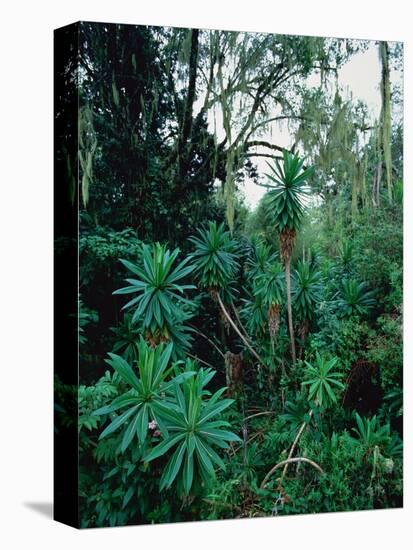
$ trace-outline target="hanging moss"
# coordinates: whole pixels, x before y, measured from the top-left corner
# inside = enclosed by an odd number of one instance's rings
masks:
[[[311,156],[313,161],[317,166],[320,189],[323,194],[327,204],[328,222],[330,226],[334,223],[351,222],[355,221],[361,208],[367,204],[366,176],[367,172],[367,154],[365,150],[364,135],[359,130],[368,126],[365,119],[367,112],[366,108],[361,104],[355,104],[351,101],[343,101],[337,88],[332,103],[329,94],[320,89],[306,94],[302,109],[302,115],[304,119],[295,135],[296,139]],[[327,182],[332,179],[335,183],[335,187],[331,187]],[[345,200],[350,195],[351,201]],[[341,215],[344,219],[338,219]]]
[[[89,198],[89,188],[93,178],[93,162],[97,144],[97,139],[93,124],[93,113],[89,106],[84,106],[79,112],[78,132],[79,136],[79,161],[82,174],[81,178],[82,196],[83,203],[86,208]]]

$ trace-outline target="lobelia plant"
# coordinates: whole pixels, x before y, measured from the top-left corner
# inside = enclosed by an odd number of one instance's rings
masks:
[[[355,412],[356,424],[352,431],[356,434],[356,437],[350,436],[350,440],[353,445],[361,451],[362,458],[365,460],[372,458],[373,464],[373,471],[371,476],[371,480],[375,478],[377,467],[388,473],[392,473],[394,468],[394,460],[403,459],[403,442],[397,434],[391,434],[389,422],[381,426],[376,415],[370,418],[362,417]]]
[[[144,461],[149,462],[164,455],[173,447],[177,446],[167,463],[160,481],[160,490],[170,487],[181,470],[180,481],[184,494],[189,494],[194,480],[207,486],[211,479],[215,477],[215,466],[225,469],[225,464],[213,447],[228,448],[228,442],[239,441],[239,437],[226,429],[231,425],[220,417],[221,413],[233,403],[233,399],[225,399],[221,397],[226,388],[222,388],[212,395],[204,388],[216,373],[210,369],[199,369],[192,360],[187,360],[183,371],[170,364],[172,344],[160,344],[154,350],[142,338],[138,346],[139,356],[137,363],[137,372],[121,357],[111,353],[107,362],[119,376],[122,382],[130,388],[107,405],[93,412],[92,417],[102,417],[109,416],[110,422],[100,434],[99,441],[115,433],[120,432],[119,452],[124,453],[135,440],[140,447],[145,444],[149,429],[152,424],[158,428],[163,439],[160,443],[144,456]]]
[[[268,307],[264,302],[262,296],[259,291],[259,289],[255,283],[253,283],[252,295],[252,299],[243,299],[244,306],[240,312],[245,322],[246,327],[249,333],[258,336],[263,336],[266,332],[268,321]]]
[[[132,323],[130,314],[125,314],[122,322],[116,327],[112,327],[111,330],[114,334],[117,337],[112,350],[115,354],[121,352],[122,357],[129,363],[131,363],[137,359],[139,336],[140,332],[134,324]]]
[[[285,411],[281,416],[280,414],[280,419],[286,424],[291,432],[296,432],[301,427],[303,423],[309,422],[311,418],[309,415],[308,406],[308,401],[303,394],[300,394],[297,400],[293,402],[288,400],[285,405]]]
[[[357,426],[352,429],[357,436],[357,440],[362,446],[366,455],[368,455],[373,451],[374,447],[378,447],[384,449],[389,443],[391,439],[390,432],[390,426],[387,424],[381,426],[375,414],[372,418],[361,417],[358,413],[355,413],[356,422]]]
[[[151,246],[143,245],[141,249],[141,264],[137,265],[125,260],[121,260],[124,266],[139,278],[126,279],[130,286],[116,290],[113,294],[120,295],[136,293],[138,295],[124,305],[122,309],[136,307],[131,320],[132,324],[141,321],[146,340],[152,345],[171,340],[174,328],[183,323],[186,316],[183,311],[182,304],[193,305],[184,295],[184,291],[194,289],[195,285],[177,284],[194,270],[194,265],[188,265],[190,258],[186,258],[177,265],[174,265],[179,253],[178,248],[171,252],[163,245],[156,243]]]
[[[183,381],[181,385],[176,380],[173,384],[173,394],[175,402],[173,406],[165,403],[161,405],[162,415],[166,427],[164,439],[145,456],[144,461],[149,462],[163,456],[170,450],[175,449],[165,467],[160,482],[160,489],[170,488],[180,473],[180,484],[184,494],[188,495],[195,480],[209,487],[211,480],[215,479],[215,466],[225,470],[225,464],[213,447],[228,449],[228,442],[241,441],[238,436],[226,429],[231,425],[220,417],[221,413],[233,403],[233,399],[222,399],[221,397],[226,388],[222,388],[207,399],[207,393],[204,388],[215,373],[210,370],[201,369],[196,375]]]
[[[245,267],[249,276],[253,281],[258,276],[264,274],[270,264],[271,265],[277,261],[277,254],[273,252],[271,246],[270,246],[259,240],[252,240],[248,256],[246,262]]]
[[[275,470],[283,464],[285,464],[279,482],[279,487],[282,487],[282,483],[288,469],[289,463],[294,460],[310,462],[315,468],[322,472],[320,466],[305,457],[299,457],[293,458],[294,452],[303,433],[305,428],[310,421],[316,409],[321,408],[327,408],[337,402],[335,391],[344,389],[344,385],[339,381],[342,377],[341,373],[333,370],[338,361],[337,357],[328,359],[318,353],[317,352],[314,366],[305,360],[307,367],[305,375],[305,379],[302,384],[304,386],[309,386],[308,397],[308,401],[315,401],[315,407],[312,406],[308,414],[304,416],[304,420],[299,429],[288,454],[287,460],[276,465],[268,473],[264,479],[261,486],[265,486],[265,483]],[[303,412],[296,409],[285,419],[296,422],[297,413],[300,414]]]
[[[304,212],[304,199],[308,192],[306,183],[315,170],[313,166],[303,168],[304,160],[284,149],[282,165],[277,159],[273,165],[267,163],[272,173],[266,174],[271,183],[265,185],[269,190],[266,195],[267,215],[270,222],[279,233],[280,243],[280,254],[285,267],[288,320],[291,345],[291,352],[293,364],[296,360],[291,294],[291,258],[297,232],[301,225]]]
[[[202,288],[206,288],[213,298],[216,299],[216,293],[227,286],[231,281],[235,275],[239,267],[236,251],[237,247],[237,243],[231,236],[230,232],[226,230],[224,224],[217,226],[216,222],[209,222],[208,228],[198,229],[198,236],[192,236],[188,239],[195,245],[195,249],[191,256],[191,259],[194,265],[194,272],[197,277]]]
[[[338,253],[337,258],[339,262],[345,271],[347,271],[350,269],[353,258],[354,252],[354,248],[353,244],[350,240],[344,239],[338,244],[337,250]]]
[[[255,288],[256,294],[261,298],[263,303],[268,309],[268,322],[271,341],[274,342],[279,329],[281,307],[285,290],[284,289],[284,275],[282,267],[277,261],[268,266],[265,272],[257,277],[255,281]]]
[[[337,398],[335,391],[344,389],[344,384],[340,381],[342,374],[333,368],[338,364],[338,357],[328,359],[318,353],[316,355],[315,365],[305,361],[307,367],[303,384],[309,386],[308,395],[309,401],[314,400],[321,407],[328,407],[337,402]]]
[[[314,316],[316,308],[322,298],[321,273],[314,268],[309,262],[299,260],[294,274],[293,304],[296,318],[300,321],[299,335],[304,343],[310,328],[310,323]]]
[[[195,273],[198,278],[200,286],[207,289],[212,299],[217,302],[224,317],[225,323],[229,323],[255,358],[261,363],[262,360],[252,346],[248,336],[240,330],[226,309],[224,302],[220,294],[230,299],[232,295],[231,288],[231,283],[239,268],[238,257],[236,251],[237,247],[237,243],[232,237],[230,232],[226,230],[224,224],[217,226],[216,222],[209,222],[209,228],[198,229],[199,236],[193,236],[188,239],[195,245],[195,250],[190,257],[195,267]]]
[[[363,282],[359,283],[353,279],[345,279],[342,284],[342,292],[337,302],[339,313],[342,317],[350,317],[354,315],[366,315],[375,305],[376,301],[374,298],[375,292],[368,290],[367,284]]]

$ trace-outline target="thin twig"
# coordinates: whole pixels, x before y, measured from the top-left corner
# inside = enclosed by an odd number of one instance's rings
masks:
[[[224,354],[218,347],[214,342],[198,329],[192,325],[188,325],[195,330],[195,332],[208,341],[225,360],[225,356]]]
[[[244,422],[252,418],[257,417],[263,415],[272,415],[277,413],[274,411],[263,411],[265,412],[261,412],[253,414],[244,418]]]
[[[260,436],[263,436],[264,432],[264,430],[260,430],[257,432],[248,439],[246,443],[248,445],[255,439]]]
[[[215,371],[215,367],[209,363],[202,359],[188,352],[186,354],[190,357],[204,364],[210,368],[214,369]]]

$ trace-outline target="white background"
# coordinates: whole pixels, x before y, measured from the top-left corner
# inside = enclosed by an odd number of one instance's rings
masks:
[[[315,1],[234,1],[216,0],[186,2],[177,0],[161,1],[86,0],[7,2],[1,3],[0,58],[0,134],[1,138],[0,157],[0,323],[0,546],[6,549],[35,548],[122,549],[128,547],[217,549],[254,548],[358,549],[411,548],[412,528],[412,417],[410,404],[412,379],[410,372],[412,365],[411,237],[412,233],[411,196],[412,114],[412,57],[413,41],[408,1]],[[200,523],[78,531],[53,522],[44,511],[50,510],[52,495],[52,110],[52,29],[80,19],[99,21],[201,27],[405,41],[406,109],[405,236],[405,408],[406,412],[405,509],[399,510]]]

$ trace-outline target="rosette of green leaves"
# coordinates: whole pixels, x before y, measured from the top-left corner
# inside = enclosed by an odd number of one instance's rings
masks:
[[[151,450],[144,460],[149,462],[162,456],[174,449],[164,469],[160,482],[160,489],[169,488],[177,479],[185,494],[189,493],[195,479],[208,486],[215,477],[215,467],[225,469],[225,463],[213,447],[226,449],[231,441],[240,441],[237,435],[227,429],[231,425],[220,417],[221,413],[232,404],[234,400],[221,398],[226,388],[220,389],[210,397],[206,398],[209,392],[204,391],[204,387],[215,373],[201,369],[197,375],[185,380],[181,385],[175,381],[173,385],[173,392],[175,400],[175,406],[163,405],[161,408],[168,434],[164,440]]]
[[[254,279],[254,294],[259,295],[263,303],[268,307],[275,305],[281,305],[283,301],[285,293],[284,284],[285,277],[282,265],[278,262],[275,262],[268,266],[266,272]]]
[[[322,276],[320,272],[313,268],[308,262],[304,262],[299,260],[294,275],[293,304],[298,318],[302,320],[306,319],[310,320],[313,318],[317,305],[322,300],[322,289],[321,280]]]
[[[350,317],[354,315],[366,315],[375,305],[376,301],[374,297],[375,293],[374,291],[368,290],[367,284],[363,282],[360,283],[353,279],[344,279],[342,286],[342,291],[337,303],[341,317]]]
[[[309,193],[306,183],[314,172],[314,166],[304,167],[304,159],[301,159],[296,155],[284,150],[283,155],[282,164],[276,159],[274,164],[267,163],[271,171],[265,175],[270,179],[270,183],[266,187],[270,188],[266,196],[266,202],[268,215],[272,223],[280,232],[285,229],[298,230],[304,213],[304,199]]]
[[[264,335],[268,322],[268,307],[263,301],[262,295],[257,292],[255,282],[253,285],[253,299],[243,299],[244,305],[240,313],[246,325],[248,332],[255,335]]]
[[[245,268],[249,276],[253,281],[258,276],[264,273],[270,265],[277,261],[277,254],[273,252],[271,246],[259,240],[254,240],[251,244],[245,264]]]
[[[195,272],[202,287],[210,289],[223,289],[233,279],[238,269],[237,254],[236,255],[237,243],[231,236],[230,232],[226,230],[224,224],[217,226],[216,222],[209,222],[208,228],[202,228],[198,229],[198,236],[193,236],[188,239],[195,245],[195,249],[191,256],[195,267]]]
[[[337,397],[334,391],[343,390],[345,386],[341,382],[342,375],[338,370],[334,370],[338,362],[337,356],[329,359],[317,353],[314,366],[305,360],[306,367],[305,380],[302,385],[309,385],[309,390],[308,397],[310,401],[314,399],[320,407],[327,407],[337,402]]]
[[[115,334],[116,340],[113,347],[113,353],[121,353],[123,358],[130,363],[136,359],[138,350],[137,345],[139,341],[139,335],[140,333],[136,326],[131,323],[131,314],[125,314],[123,321],[116,327],[112,327],[111,331]]]
[[[110,359],[105,360],[118,374],[122,380],[130,389],[120,396],[114,399],[112,403],[95,411],[94,416],[109,415],[111,422],[100,435],[99,440],[119,430],[123,429],[123,435],[120,446],[121,453],[126,450],[135,437],[143,444],[147,435],[149,420],[155,420],[161,430],[166,436],[167,432],[164,421],[164,413],[172,406],[170,393],[173,389],[187,378],[193,376],[193,371],[184,372],[174,376],[174,366],[170,364],[172,349],[172,344],[160,345],[155,348],[149,347],[142,338],[138,346],[139,356],[137,363],[137,371],[121,357],[109,352]]]
[[[362,417],[357,413],[355,413],[356,422],[357,426],[353,428],[353,430],[362,446],[365,448],[366,452],[370,452],[375,446],[384,447],[388,444],[391,438],[390,435],[390,424],[380,425],[376,415],[370,418]]]
[[[137,296],[124,305],[123,310],[134,306],[135,310],[132,317],[132,324],[142,319],[143,329],[155,334],[158,330],[162,335],[167,325],[173,325],[182,318],[182,311],[180,304],[192,304],[189,300],[185,298],[184,291],[195,288],[195,286],[186,284],[177,284],[194,270],[194,265],[188,265],[189,257],[185,259],[175,266],[174,264],[180,252],[178,248],[171,252],[165,246],[155,242],[152,246],[143,245],[141,249],[141,260],[140,265],[134,264],[126,260],[120,260],[137,278],[125,279],[130,285],[113,292],[118,295],[137,293]]]

